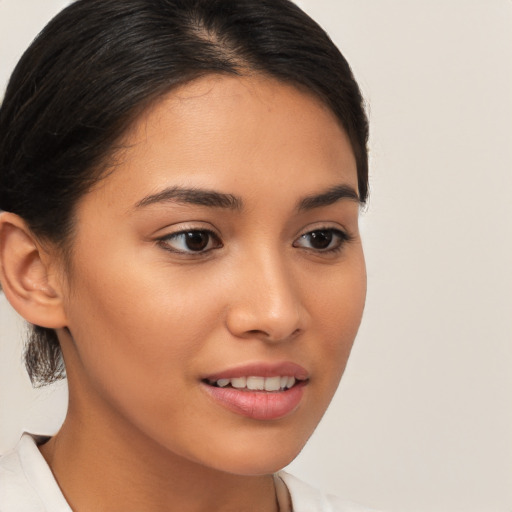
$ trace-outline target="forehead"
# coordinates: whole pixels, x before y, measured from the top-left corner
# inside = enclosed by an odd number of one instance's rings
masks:
[[[122,149],[116,157],[117,165],[100,186],[106,194],[115,189],[135,204],[139,196],[155,192],[164,185],[194,186],[221,189],[234,194],[242,184],[254,192],[260,189],[252,185],[267,181],[274,187],[289,187],[291,182],[305,193],[318,184],[328,185],[343,181],[357,188],[356,164],[349,140],[335,115],[316,97],[291,85],[263,76],[242,77],[211,75],[177,88],[156,102],[139,116],[121,142]]]

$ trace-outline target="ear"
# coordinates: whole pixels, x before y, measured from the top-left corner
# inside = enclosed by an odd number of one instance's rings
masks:
[[[56,263],[38,242],[22,218],[12,213],[5,212],[0,214],[0,281],[4,292],[8,300],[17,312],[30,323],[43,327],[52,328],[64,327],[67,323],[65,314],[63,309],[61,288],[57,273],[52,271]]]

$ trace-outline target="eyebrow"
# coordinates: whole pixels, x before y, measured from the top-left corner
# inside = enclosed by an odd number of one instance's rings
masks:
[[[242,210],[242,200],[234,195],[210,190],[193,188],[185,188],[176,186],[167,188],[162,191],[145,197],[134,206],[137,208],[142,208],[156,203],[165,202],[176,202],[195,205],[218,208],[222,208],[234,210]]]
[[[191,188],[185,188],[177,186],[173,186],[165,189],[157,193],[146,196],[135,205],[135,208],[142,208],[154,204],[164,202],[175,202],[216,208],[220,208],[234,210],[242,210],[243,206],[242,199],[232,194],[219,192],[207,189]],[[320,193],[309,195],[299,200],[297,204],[297,211],[306,211],[331,205],[342,199],[347,199],[361,203],[358,192],[351,186],[343,184],[332,187]]]
[[[328,206],[333,204],[340,200],[346,199],[358,202],[356,203],[361,203],[360,197],[355,189],[351,186],[343,184],[343,185],[334,186],[319,194],[315,194],[307,196],[300,200],[297,207],[297,211],[306,211],[317,208]]]

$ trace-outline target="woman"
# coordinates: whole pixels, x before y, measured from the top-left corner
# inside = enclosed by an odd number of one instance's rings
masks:
[[[51,440],[25,435],[14,452],[0,462],[0,510],[138,510],[263,510],[267,511],[356,510],[355,506],[328,497],[280,471],[297,455],[322,417],[340,380],[363,312],[366,284],[364,260],[358,229],[358,213],[367,196],[367,124],[360,93],[347,63],[323,31],[290,1],[278,0],[78,0],[54,19],[26,52],[12,76],[0,113],[0,264],[1,285],[10,303],[34,327],[26,352],[27,371],[37,386],[67,376],[70,396],[67,417],[60,431]]]

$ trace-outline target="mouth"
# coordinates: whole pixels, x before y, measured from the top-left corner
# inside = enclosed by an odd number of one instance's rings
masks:
[[[304,368],[293,363],[286,363],[275,365],[267,365],[263,364],[249,365],[228,370],[201,379],[202,388],[215,403],[235,414],[256,420],[278,420],[291,414],[299,408],[306,388],[309,383],[309,374]]]
[[[221,378],[216,380],[206,379],[203,381],[208,385],[220,388],[230,388],[242,391],[254,391],[277,392],[285,391],[290,389],[300,382],[306,380],[299,380],[292,376],[283,375],[285,376],[261,377],[263,376],[245,376],[230,378]]]

